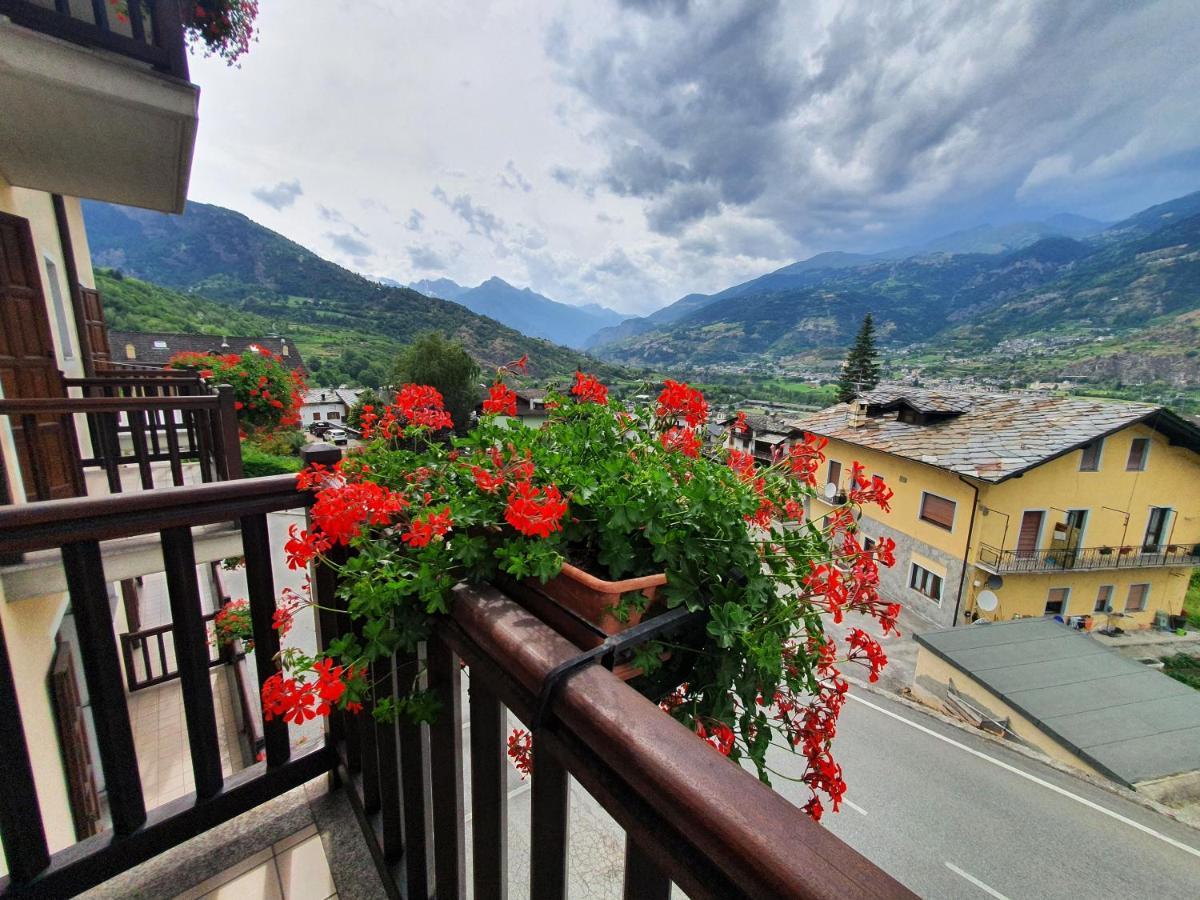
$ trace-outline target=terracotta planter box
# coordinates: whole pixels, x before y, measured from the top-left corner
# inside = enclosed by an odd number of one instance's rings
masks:
[[[600,635],[615,635],[639,623],[645,613],[631,612],[627,622],[620,622],[611,612],[626,592],[639,591],[648,598],[648,609],[652,605],[658,588],[668,581],[665,573],[617,581],[606,581],[569,564],[565,564],[560,574],[544,584],[536,578],[526,579],[519,582],[503,577],[496,579],[510,596],[581,649],[588,650],[600,645],[604,638]],[[626,680],[641,672],[632,666],[624,664],[616,666],[614,673]]]
[[[592,575],[565,562],[560,574],[545,584],[537,584],[537,588],[559,603],[598,627],[607,635],[613,635],[641,622],[642,614],[635,611],[631,612],[626,622],[619,621],[610,611],[620,603],[623,594],[639,591],[647,598],[648,606],[652,605],[658,588],[667,582],[665,573],[616,581],[608,581]]]

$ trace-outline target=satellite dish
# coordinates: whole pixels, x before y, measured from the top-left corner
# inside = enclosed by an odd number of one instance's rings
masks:
[[[836,484],[832,482],[827,482],[823,491],[825,497],[831,500],[835,497],[838,491]]]
[[[991,590],[999,590],[1003,585],[1003,578],[997,574],[991,574],[986,581],[986,587]]]
[[[988,589],[980,593],[976,599],[976,604],[977,608],[985,612],[991,612],[997,609],[998,605],[998,598],[996,594]]]

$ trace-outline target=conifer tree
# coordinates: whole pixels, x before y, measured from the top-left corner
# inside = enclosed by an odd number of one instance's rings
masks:
[[[873,316],[868,312],[864,318],[853,345],[846,357],[841,376],[838,383],[838,402],[843,403],[851,401],[860,391],[869,391],[877,386],[880,376],[879,355],[875,344]]]

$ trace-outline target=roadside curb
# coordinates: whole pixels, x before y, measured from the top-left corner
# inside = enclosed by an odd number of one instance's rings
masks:
[[[999,747],[1003,747],[1028,759],[1045,765],[1059,773],[1067,775],[1171,819],[1200,833],[1200,813],[1182,813],[1119,785],[1092,777],[1024,745],[1007,741],[969,726],[958,720],[943,714],[907,696],[879,687],[854,676],[843,675],[855,688],[889,700],[967,734],[980,738]]]

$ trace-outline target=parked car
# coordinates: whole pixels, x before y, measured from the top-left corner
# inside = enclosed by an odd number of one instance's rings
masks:
[[[342,428],[331,427],[324,433],[324,438],[339,446],[347,445],[348,441],[348,435]]]

